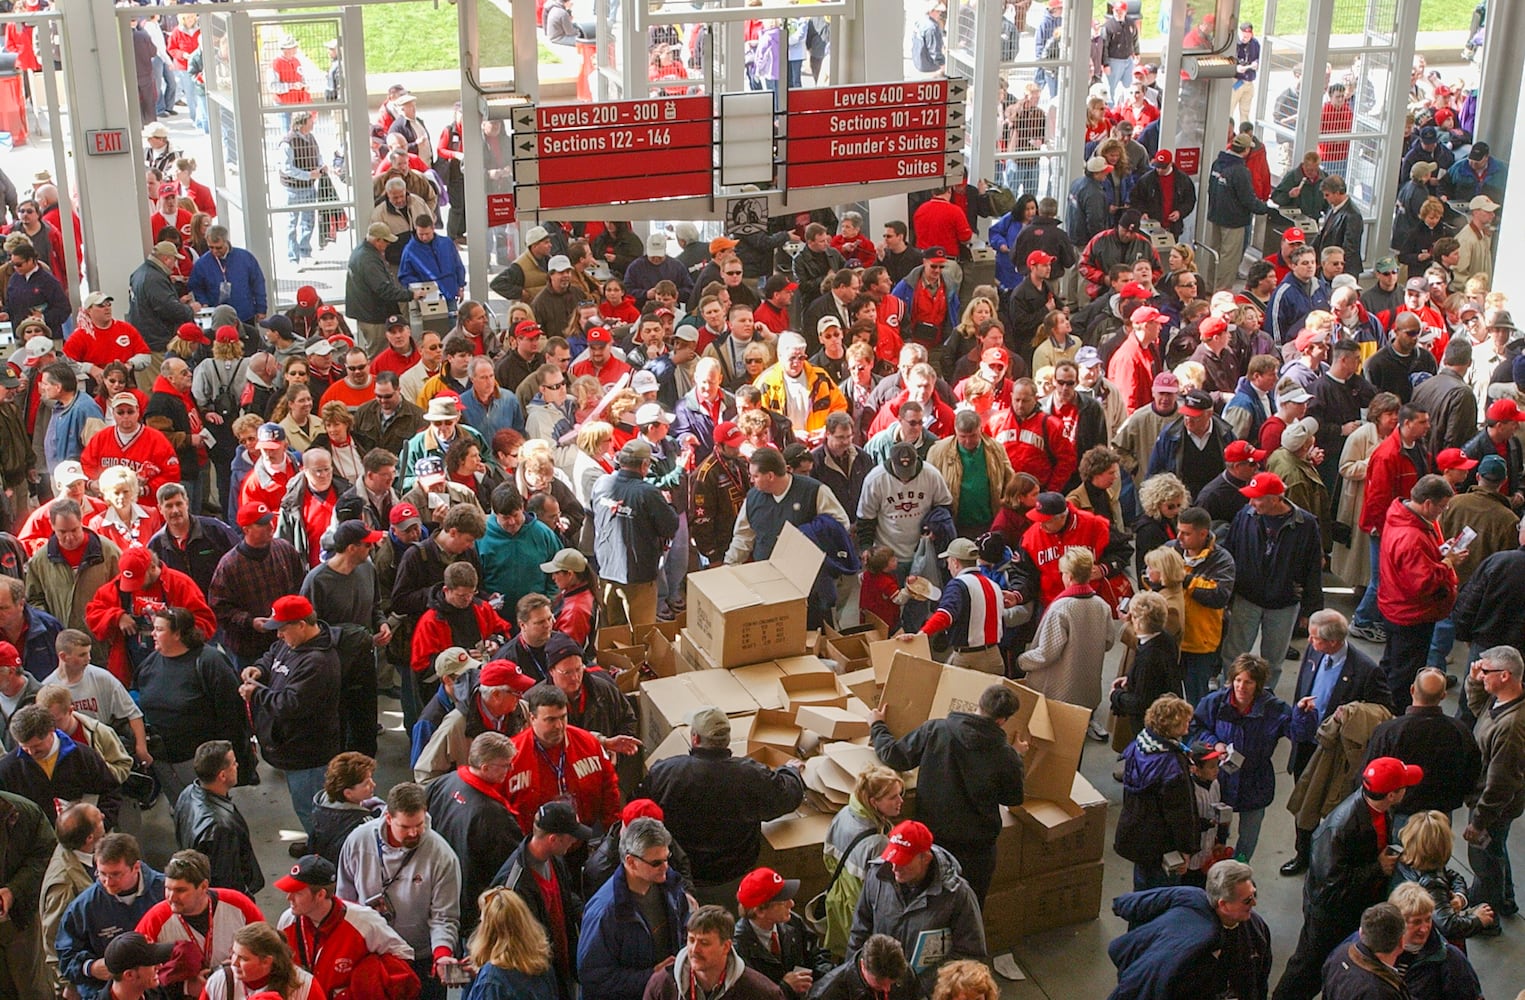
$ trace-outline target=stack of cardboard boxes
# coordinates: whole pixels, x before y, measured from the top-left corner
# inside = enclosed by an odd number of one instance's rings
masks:
[[[821,849],[834,812],[846,805],[858,774],[878,760],[868,741],[870,704],[885,707],[887,724],[896,737],[953,711],[973,711],[991,675],[936,663],[923,636],[909,643],[888,639],[882,622],[852,634],[806,632],[806,598],[824,555],[796,529],[787,525],[769,561],[690,574],[687,621],[599,632],[600,662],[623,669],[621,685],[640,701],[641,735],[652,761],[687,751],[689,740],[684,720],[696,707],[717,706],[732,719],[733,751],[775,767],[793,757],[804,757],[807,795],[801,810],[765,825],[761,863],[802,881],[801,900],[824,890],[828,877]],[[1106,800],[1077,773],[1089,712],[1048,698],[1008,680],[1019,696],[1022,711],[1007,726],[1010,738],[1026,737],[1024,805],[1004,812],[997,869],[984,912],[991,953],[1009,948],[1023,935],[1097,917],[1100,908]],[[907,776],[907,818],[914,818],[914,773]]]

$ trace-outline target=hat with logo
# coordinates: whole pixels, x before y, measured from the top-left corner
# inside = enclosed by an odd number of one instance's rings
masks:
[[[1398,790],[1420,784],[1425,774],[1420,766],[1407,764],[1395,757],[1379,757],[1367,764],[1362,774],[1362,783],[1365,790],[1376,796],[1385,796]]]
[[[310,309],[314,308],[318,305],[319,297],[315,288],[310,285],[304,285],[299,287],[296,293],[296,304],[305,309]]]
[[[422,524],[418,509],[410,503],[402,502],[393,505],[389,513],[389,521],[392,528],[398,531],[404,531],[418,524]]]
[[[14,645],[8,642],[0,641],[0,666],[18,668],[22,666],[22,661],[20,653]]]
[[[817,326],[817,331],[818,335],[823,334],[828,328],[835,327],[839,329],[842,327],[841,319],[834,315],[822,316],[818,321]]]
[[[367,240],[382,240],[389,243],[395,243],[398,238],[384,222],[374,222],[368,227],[366,236]]]
[[[416,460],[413,467],[414,476],[418,483],[426,488],[436,485],[443,484],[446,480],[446,472],[444,460],[437,455],[427,455]]]
[[[480,670],[484,663],[471,656],[465,648],[458,646],[452,646],[442,651],[435,657],[432,675],[426,677],[426,680],[440,680],[446,677],[459,676],[473,670]]]
[[[764,297],[770,297],[784,291],[796,290],[799,285],[783,273],[777,273],[770,276],[764,286],[763,291]]]
[[[135,409],[139,408],[138,397],[129,391],[123,391],[117,393],[111,397],[108,408],[114,410],[120,406],[127,406]]]
[[[1304,417],[1299,420],[1293,421],[1284,428],[1280,437],[1280,441],[1282,448],[1290,452],[1295,452],[1299,450],[1315,437],[1319,426],[1317,420],[1311,417]]]
[[[87,309],[114,302],[114,297],[104,292],[99,291],[95,291],[86,296],[83,302],[83,307]]]
[[[983,562],[999,565],[1007,560],[1009,547],[1004,537],[998,532],[987,532],[976,540],[979,558]]]
[[[572,266],[569,258],[565,255],[558,254],[549,258],[546,269],[548,274],[553,274],[572,270]]]
[[[316,338],[305,346],[305,353],[309,356],[332,356],[334,349],[333,343],[325,338]]]
[[[1399,266],[1395,258],[1391,256],[1385,256],[1378,259],[1374,266],[1374,270],[1380,274],[1388,274],[1397,273]]]
[[[526,319],[521,321],[514,326],[512,333],[513,337],[517,339],[522,338],[533,338],[543,335],[543,331],[540,325],[533,320]]]
[[[1233,139],[1231,143],[1232,150],[1243,152],[1252,149],[1255,141],[1249,134],[1243,133],[1238,133]]]
[[[1463,470],[1472,470],[1480,465],[1479,461],[1470,457],[1459,448],[1452,447],[1441,450],[1435,457],[1436,466],[1442,472],[1458,469]],[[1500,456],[1493,455],[1487,457],[1496,458]]]
[[[113,977],[122,975],[131,970],[149,966],[158,966],[170,960],[174,953],[173,943],[152,943],[141,933],[131,931],[119,934],[110,940],[104,950],[102,957],[108,971]]]
[[[888,454],[889,465],[892,472],[906,472],[913,473],[918,467],[921,460],[914,446],[906,442],[897,442],[890,447]]]
[[[267,422],[259,426],[257,430],[257,444],[277,443],[284,446],[287,439],[285,430],[279,423]]]
[[[603,344],[607,345],[612,344],[612,334],[606,327],[596,326],[589,329],[585,334],[588,344]]]
[[[1179,380],[1175,374],[1167,371],[1155,376],[1152,383],[1151,391],[1155,393],[1179,393],[1180,389]]]
[[[312,605],[308,599],[299,595],[286,595],[276,599],[273,603],[271,616],[265,621],[264,630],[275,631],[281,627],[300,622],[315,613]]]
[[[1300,227],[1292,226],[1282,232],[1281,239],[1286,242],[1294,245],[1307,243],[1305,232]]]
[[[775,901],[794,899],[800,888],[800,880],[784,878],[771,868],[764,867],[751,871],[741,880],[737,893],[737,901],[741,907],[749,909],[759,908]]]
[[[332,551],[340,552],[356,544],[376,544],[386,536],[384,532],[371,529],[363,520],[351,519],[342,522],[334,528],[332,540]]]
[[[1150,299],[1153,293],[1141,283],[1130,281],[1121,286],[1118,293],[1121,299]]]
[[[547,229],[542,226],[537,225],[530,228],[525,235],[525,246],[530,247],[538,243],[550,239],[549,234]]]
[[[1131,315],[1130,319],[1131,323],[1158,323],[1168,318],[1164,313],[1152,306],[1144,305],[1135,310]]]
[[[1479,478],[1495,482],[1501,481],[1508,478],[1507,464],[1503,458],[1495,453],[1484,457],[1477,465],[1477,474]]]
[[[1508,421],[1517,422],[1525,421],[1525,412],[1521,411],[1516,401],[1511,398],[1500,398],[1490,404],[1486,412],[1487,420],[1495,423]]]
[[[13,389],[18,388],[21,384],[22,369],[12,361],[0,368],[0,388]]]
[[[723,445],[735,448],[739,448],[746,440],[744,433],[732,421],[722,421],[716,425],[713,440],[716,445]]]
[[[1223,754],[1213,746],[1201,741],[1192,745],[1188,751],[1193,764],[1198,766],[1221,759]]]
[[[1406,291],[1413,292],[1427,292],[1429,286],[1427,280],[1421,276],[1416,276],[1408,279],[1405,285]]]
[[[88,481],[89,477],[85,474],[79,461],[75,460],[66,460],[58,464],[53,470],[53,480],[55,485],[62,488],[66,488],[78,482]]]
[[[882,859],[892,864],[906,864],[930,850],[933,845],[933,835],[925,825],[916,821],[902,821],[891,830],[888,842],[881,855]]]
[[[556,552],[550,561],[540,564],[541,571],[546,573],[561,572],[581,573],[586,571],[588,565],[585,555],[575,548],[562,548]]]
[[[1229,327],[1227,321],[1219,316],[1209,316],[1200,321],[1198,327],[1200,339],[1206,339],[1220,335],[1228,331]]]
[[[1043,492],[1038,495],[1034,508],[1026,513],[1027,519],[1035,523],[1042,522],[1067,513],[1069,506],[1064,494],[1057,492]]]
[[[120,590],[131,593],[139,590],[146,585],[148,574],[152,567],[152,556],[148,549],[141,546],[132,546],[122,553],[118,563],[119,573],[118,585]]]
[[[647,237],[645,245],[646,256],[654,258],[665,258],[668,254],[668,240],[666,234],[662,232],[654,232]]]
[[[506,687],[521,695],[535,685],[536,681],[521,671],[517,664],[511,661],[499,659],[489,662],[482,666],[478,681],[481,687]]]
[[[981,356],[981,363],[986,366],[998,366],[1009,369],[1010,363],[1009,353],[1002,347],[993,347],[985,350]]]
[[[1167,166],[1173,164],[1173,156],[1171,152],[1167,150],[1160,150],[1152,160],[1156,165]]]
[[[1432,125],[1427,125],[1420,128],[1418,134],[1419,141],[1427,145],[1434,145],[1438,140],[1439,136],[1437,128]]]
[[[1263,472],[1255,474],[1247,485],[1241,488],[1239,492],[1246,497],[1251,499],[1269,496],[1281,496],[1285,494],[1286,488],[1282,479],[1274,473]]]
[[[1182,413],[1188,416],[1200,416],[1213,413],[1213,402],[1211,396],[1202,389],[1189,389],[1180,394],[1178,406]]]
[[[979,549],[976,543],[971,539],[959,537],[953,540],[943,552],[939,553],[939,558],[953,558],[965,563],[972,563],[978,560],[979,554]]]
[[[337,870],[333,863],[319,855],[310,854],[302,857],[292,866],[288,874],[276,880],[273,886],[283,892],[296,892],[306,888],[333,885],[337,880]]]
[[[705,742],[712,743],[730,740],[731,726],[728,716],[720,709],[712,706],[705,706],[693,710],[686,715],[684,721],[689,727],[691,733],[698,736]]]
[[[1029,268],[1034,266],[1051,264],[1056,260],[1055,256],[1047,253],[1038,248],[1029,253],[1026,259],[1026,263]]]
[[[242,338],[238,329],[230,325],[225,325],[217,328],[214,335],[214,340],[218,343],[238,343]]]
[[[1075,355],[1075,361],[1078,367],[1084,369],[1102,365],[1102,360],[1098,350],[1094,347],[1088,345],[1080,348]]]
[[[581,841],[591,841],[596,835],[594,830],[579,822],[575,806],[571,803],[563,801],[551,801],[542,805],[536,813],[533,822],[534,827],[547,834],[572,836]]]
[[[675,414],[664,410],[660,403],[650,402],[642,405],[636,409],[635,420],[638,427],[644,427],[659,423],[670,425],[675,421]]]
[[[1480,161],[1487,158],[1491,152],[1490,148],[1486,142],[1478,142],[1473,144],[1469,151],[1468,156],[1469,161]]]
[[[947,252],[942,246],[932,246],[925,249],[923,255],[923,263],[928,264],[940,264],[947,263],[949,259]]]
[[[1247,440],[1235,440],[1224,449],[1223,458],[1226,463],[1254,462],[1259,463],[1264,461],[1268,455],[1267,451],[1255,449]]]
[[[635,372],[632,377],[630,385],[631,389],[637,393],[658,392],[660,387],[657,377],[650,371],[646,369],[642,369]]]

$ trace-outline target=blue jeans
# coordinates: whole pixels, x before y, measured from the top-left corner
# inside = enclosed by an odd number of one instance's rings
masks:
[[[1131,57],[1124,59],[1107,58],[1108,103],[1114,103],[1118,100],[1120,91],[1131,85],[1135,59]]]
[[[1221,660],[1217,652],[1201,653],[1182,653],[1179,657],[1185,673],[1185,696],[1187,701],[1195,707],[1209,692],[1211,679],[1221,668]]]
[[[1452,617],[1448,616],[1435,625],[1434,631],[1427,658],[1427,665],[1443,672],[1447,671],[1447,659],[1451,652],[1454,644],[1455,626]]]
[[[1239,827],[1236,849],[1236,857],[1247,863],[1253,856],[1258,842],[1265,813],[1265,808],[1238,811]]]
[[[310,837],[312,832],[312,817],[315,796],[324,786],[326,767],[321,766],[306,769],[286,771],[286,780],[294,811],[304,830]]]
[[[1492,841],[1485,847],[1468,844],[1468,861],[1475,875],[1468,896],[1469,905],[1486,903],[1492,906],[1498,916],[1502,916],[1516,907],[1511,865],[1507,850],[1507,843],[1512,821],[1507,821],[1486,829]]]
[[[1371,536],[1369,548],[1370,558],[1370,579],[1365,592],[1352,617],[1352,625],[1364,625],[1379,624],[1386,628],[1388,624],[1378,608],[1377,599],[1379,580],[1380,552],[1379,538],[1375,534]]]
[[[787,77],[789,89],[799,89],[802,85],[802,74],[803,60],[787,59]]]
[[[300,257],[312,257],[312,239],[315,223],[315,211],[299,211],[291,213],[288,228],[288,259],[293,263],[299,262]],[[287,205],[316,204],[317,198],[316,184],[312,187],[287,189]]]

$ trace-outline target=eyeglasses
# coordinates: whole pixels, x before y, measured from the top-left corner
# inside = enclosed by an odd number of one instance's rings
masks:
[[[1497,673],[1510,672],[1505,668],[1496,668],[1478,667],[1477,672],[1484,675]]]
[[[739,270],[728,270],[722,273],[726,276],[742,276],[743,272]]]
[[[361,364],[363,365],[353,366],[347,365],[345,369],[349,372],[364,372],[368,370],[368,364]]]
[[[543,383],[541,387],[544,390],[552,390],[565,388],[567,383],[564,381],[554,383]]]
[[[1055,380],[1055,386],[1072,387],[1077,385],[1077,380]]]
[[[646,859],[637,854],[632,853],[627,856],[651,868],[660,870],[666,868],[669,864],[669,857],[663,857],[654,861]]]

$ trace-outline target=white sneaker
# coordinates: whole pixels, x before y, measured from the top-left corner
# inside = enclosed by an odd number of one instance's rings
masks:
[[[1095,721],[1091,721],[1088,725],[1088,734],[1090,738],[1098,742],[1106,742],[1110,740],[1111,735],[1105,728],[1101,726]]]

